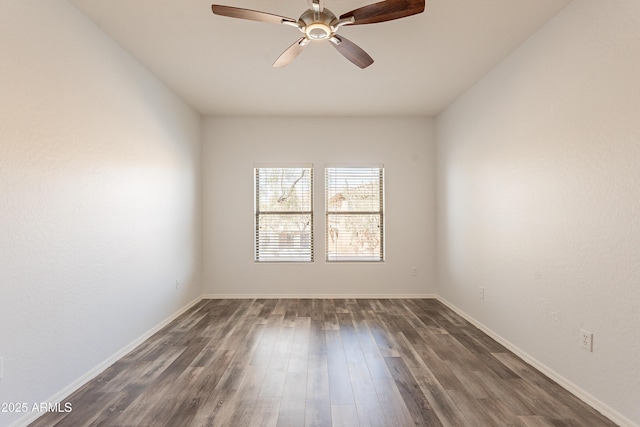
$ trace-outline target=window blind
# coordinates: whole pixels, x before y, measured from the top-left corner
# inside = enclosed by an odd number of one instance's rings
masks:
[[[255,186],[255,261],[260,262],[278,261],[309,262],[313,261],[313,167],[254,167]]]
[[[326,241],[326,261],[384,261],[384,167],[326,167],[325,171]]]

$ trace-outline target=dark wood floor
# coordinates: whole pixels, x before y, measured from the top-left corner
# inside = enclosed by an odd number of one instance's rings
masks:
[[[255,300],[203,300],[191,309],[65,400],[71,402],[73,410],[69,413],[44,415],[31,426],[340,426],[602,426],[615,425],[540,373],[436,300],[404,299],[383,300],[359,299],[259,299]]]

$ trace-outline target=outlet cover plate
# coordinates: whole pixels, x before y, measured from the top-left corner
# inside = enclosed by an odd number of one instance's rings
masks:
[[[580,346],[590,352],[594,351],[593,350],[593,333],[583,329],[580,329]]]

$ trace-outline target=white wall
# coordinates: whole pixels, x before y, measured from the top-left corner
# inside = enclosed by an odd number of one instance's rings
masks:
[[[438,118],[438,242],[439,293],[454,305],[578,387],[601,408],[617,416],[620,422],[640,424],[640,3],[636,0],[576,0]],[[580,327],[594,333],[593,354],[578,347]],[[486,287],[486,299],[479,300],[478,287]]]
[[[435,293],[435,175],[433,125],[432,119],[414,118],[209,118],[205,120],[203,155],[203,192],[204,218],[203,286],[205,294],[228,295],[422,295]],[[253,168],[255,163],[297,163],[313,163],[315,168],[315,262],[310,264],[254,263],[253,258]],[[386,179],[386,263],[325,263],[324,258],[324,165],[329,164],[384,164]],[[410,276],[413,265],[418,268],[416,276]]]
[[[198,271],[200,270],[200,224],[199,185],[200,117],[66,1],[3,0],[0,9],[0,208],[0,355],[4,360],[4,378],[0,380],[0,402],[45,402],[202,294]],[[0,425],[7,425],[24,414],[0,413]],[[176,291],[175,280],[182,281],[182,288]]]

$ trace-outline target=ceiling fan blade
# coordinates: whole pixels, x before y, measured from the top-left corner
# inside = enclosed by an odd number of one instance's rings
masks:
[[[374,61],[364,50],[352,42],[342,36],[334,35],[330,40],[332,45],[347,59],[359,67],[363,69],[371,65]]]
[[[305,37],[301,37],[283,52],[277,59],[273,64],[273,67],[285,67],[290,63],[301,53],[304,48],[308,43],[308,41]]]
[[[284,22],[296,22],[296,20],[281,16],[263,12],[252,10],[220,5],[212,4],[212,10],[214,14],[224,16],[243,19],[263,22],[280,24]]]
[[[348,12],[340,16],[340,19],[353,17],[355,21],[352,25],[377,23],[402,18],[421,13],[425,10],[425,0],[386,0],[380,2],[368,5]]]

